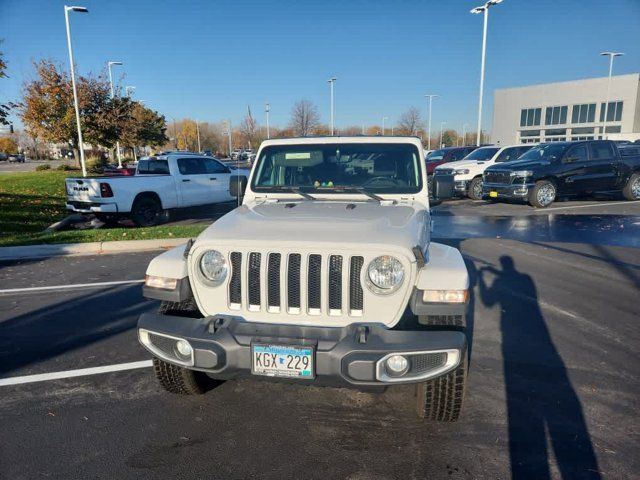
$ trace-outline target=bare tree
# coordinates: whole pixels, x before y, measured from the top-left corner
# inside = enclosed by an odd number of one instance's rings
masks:
[[[290,128],[294,131],[295,135],[303,137],[313,134],[316,129],[319,125],[320,118],[316,106],[308,100],[303,99],[295,103],[291,111]]]
[[[421,127],[421,123],[420,112],[416,107],[412,107],[401,115],[398,122],[398,130],[400,134],[405,135],[416,135]]]

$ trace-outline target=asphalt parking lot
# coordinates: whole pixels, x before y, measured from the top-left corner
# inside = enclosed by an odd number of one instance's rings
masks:
[[[248,380],[225,383],[201,397],[177,397],[159,390],[148,365],[149,355],[137,343],[135,327],[138,314],[157,308],[157,303],[142,299],[140,285],[147,263],[156,253],[54,258],[0,263],[0,470],[2,478],[338,478],[342,479],[499,478],[638,478],[640,441],[636,404],[640,394],[638,345],[640,341],[638,294],[640,288],[639,203],[579,206],[571,212],[512,214],[513,205],[489,205],[465,201],[437,207],[434,236],[462,250],[472,278],[471,367],[463,417],[457,424],[422,423],[414,418],[412,387],[393,387],[381,394]],[[101,374],[68,378],[69,371],[95,367]],[[500,214],[479,213],[490,207]],[[583,227],[576,235],[576,221]]]

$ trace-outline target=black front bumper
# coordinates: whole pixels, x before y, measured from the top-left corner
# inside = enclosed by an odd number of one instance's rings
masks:
[[[482,199],[505,199],[526,201],[528,198],[529,192],[533,185],[525,184],[514,184],[483,184],[483,192]]]
[[[315,351],[315,378],[311,380],[299,380],[306,383],[315,382],[329,385],[376,386],[400,383],[415,383],[444,374],[458,366],[465,359],[467,346],[465,334],[459,331],[420,331],[390,330],[378,324],[354,324],[340,328],[329,328],[247,322],[238,317],[222,316],[196,319],[148,313],[141,315],[138,322],[139,338],[150,333],[188,340],[194,351],[190,364],[181,363],[141,340],[142,344],[153,354],[165,361],[208,373],[212,378],[227,379],[251,375],[251,343],[313,346]],[[380,373],[381,359],[392,353],[407,353],[410,359],[422,359],[421,355],[432,355],[446,350],[447,363],[419,378],[389,381],[387,376]]]

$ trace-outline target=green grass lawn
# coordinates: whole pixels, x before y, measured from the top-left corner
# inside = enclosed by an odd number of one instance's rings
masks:
[[[68,213],[65,208],[65,192],[64,179],[69,176],[77,176],[79,172],[37,171],[33,172],[0,174],[0,246],[27,245],[57,243],[69,243],[103,241],[190,237],[198,235],[207,226],[201,225],[177,226],[162,226],[143,228],[119,228],[63,231],[50,233],[42,232],[50,225],[64,218]]]

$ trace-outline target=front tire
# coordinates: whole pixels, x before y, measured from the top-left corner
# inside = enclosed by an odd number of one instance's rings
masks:
[[[640,174],[635,173],[632,174],[627,183],[623,189],[623,195],[625,199],[630,200],[640,200]]]
[[[467,195],[470,199],[475,200],[481,200],[483,193],[482,194],[483,184],[482,177],[475,177],[471,182],[468,189]]]
[[[529,204],[537,208],[545,208],[551,205],[556,200],[557,190],[555,184],[548,180],[541,180],[536,183],[529,195]]]
[[[192,370],[166,362],[160,359],[154,357],[153,361],[154,373],[161,387],[165,390],[171,393],[183,395],[198,395],[203,394],[223,382],[214,380],[204,373]],[[165,315],[178,316],[188,318],[200,318],[202,317],[193,298],[180,302],[176,302],[162,301],[158,313]]]
[[[419,417],[427,420],[445,422],[456,422],[460,416],[465,394],[467,370],[467,363],[465,358],[461,358],[461,363],[456,369],[446,374],[416,385],[416,400],[417,414]]]

